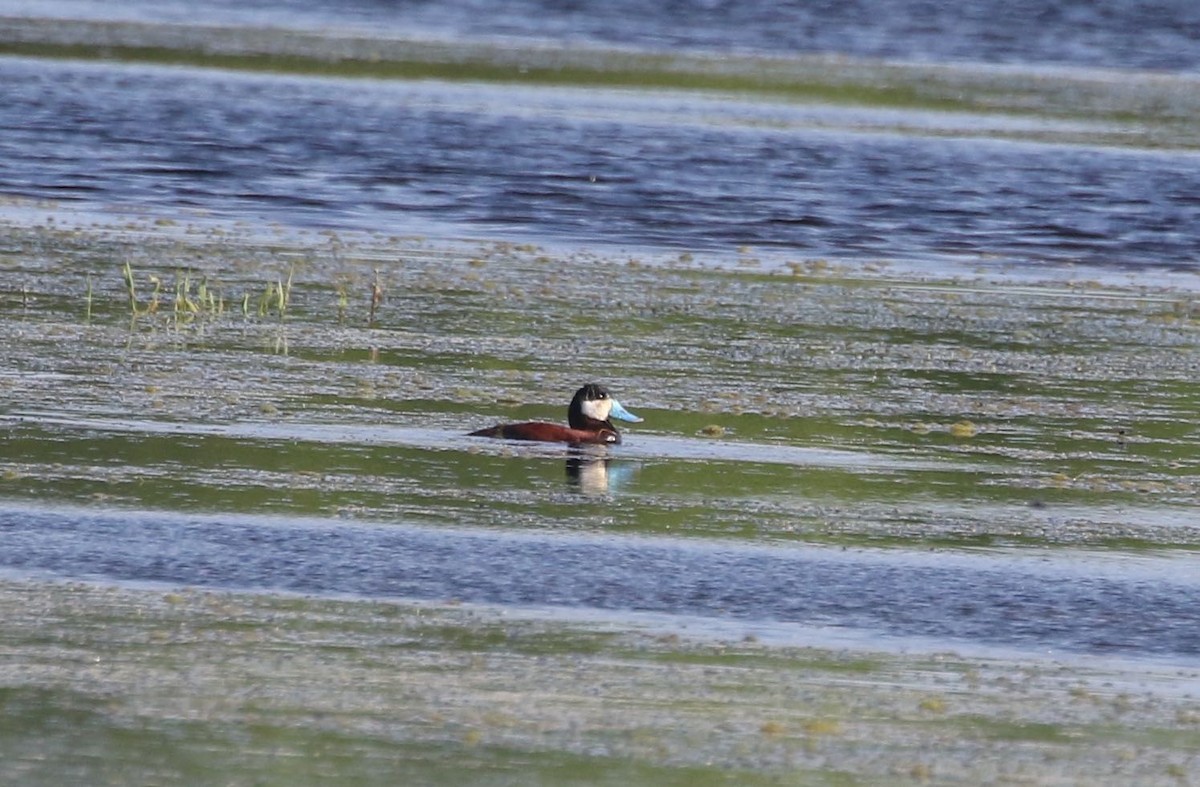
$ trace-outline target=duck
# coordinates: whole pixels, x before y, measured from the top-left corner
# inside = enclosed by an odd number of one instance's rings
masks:
[[[621,444],[621,435],[610,420],[614,418],[624,421],[636,423],[645,420],[627,411],[601,384],[589,383],[576,390],[568,409],[568,426],[543,422],[530,422],[501,424],[471,432],[469,436],[485,437],[544,442],[563,442],[574,445],[585,444]]]

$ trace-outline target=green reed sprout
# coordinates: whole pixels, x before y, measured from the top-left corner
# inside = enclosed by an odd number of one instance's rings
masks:
[[[181,274],[177,272],[176,277],[174,312],[176,317],[196,314],[201,311],[201,307],[191,296],[191,285],[190,276],[186,274]]]
[[[177,270],[173,282],[173,297],[170,301],[171,315],[176,321],[189,320],[199,315],[216,316],[225,312],[225,299],[218,289],[212,286],[206,276],[196,282],[189,271]],[[151,274],[147,277],[154,287],[146,304],[139,300],[137,276],[128,260],[123,267],[123,274],[130,311],[133,317],[157,313],[163,301],[164,280],[157,275]],[[92,303],[94,298],[93,283],[89,273],[87,284],[87,313],[89,320],[92,313]],[[248,294],[243,304],[243,312],[249,314]]]
[[[344,323],[349,304],[349,289],[346,281],[342,280],[335,283],[335,291],[337,295],[337,317],[339,325]]]
[[[268,282],[265,289],[258,299],[257,304],[257,312],[260,317],[265,317],[273,312],[277,314],[281,320],[285,318],[290,301],[295,269],[293,264],[289,269],[286,279],[281,277],[273,282]],[[249,293],[243,303],[243,311],[248,317],[249,311]]]
[[[368,326],[374,326],[376,321],[376,315],[378,308],[382,305],[384,298],[384,290],[380,275],[380,271],[377,267],[374,272],[375,276],[371,290],[371,296],[369,313]]]
[[[276,288],[275,282],[268,282],[266,288],[258,300],[258,307],[257,312],[259,317],[264,317],[269,313],[272,303],[276,298],[275,292]]]
[[[140,307],[136,289],[136,279],[130,263],[126,260],[123,270],[123,274],[127,289],[131,315],[135,317],[142,314],[152,314],[157,312],[159,307],[162,288],[162,280],[157,276],[152,274],[148,277],[150,282],[155,286],[151,294],[149,303],[144,307]]]
[[[289,266],[288,274],[286,281],[280,282],[278,289],[279,291],[279,299],[278,310],[281,320],[285,315],[286,311],[290,303],[291,294],[295,269],[294,263]]]
[[[139,312],[134,275],[128,259],[124,265],[123,271],[124,279],[127,288],[130,310],[131,314],[136,316]]]

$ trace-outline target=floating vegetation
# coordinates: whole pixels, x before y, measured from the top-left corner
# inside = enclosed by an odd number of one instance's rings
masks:
[[[973,437],[977,435],[979,431],[979,427],[975,424],[966,420],[962,420],[952,424],[949,428],[949,432],[954,438],[965,439]]]

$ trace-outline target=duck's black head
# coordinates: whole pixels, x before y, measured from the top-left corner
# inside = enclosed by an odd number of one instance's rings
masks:
[[[568,423],[572,429],[592,429],[605,428],[615,430],[610,419],[615,418],[631,422],[637,422],[644,420],[624,409],[618,401],[611,397],[607,390],[599,384],[589,383],[580,388],[575,394],[571,402],[568,413]]]

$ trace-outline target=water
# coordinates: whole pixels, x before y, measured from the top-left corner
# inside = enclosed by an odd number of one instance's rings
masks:
[[[22,572],[209,587],[371,598],[400,598],[439,602],[451,599],[482,604],[650,612],[741,622],[752,632],[756,624],[788,623],[795,629],[794,641],[813,642],[812,629],[870,630],[886,639],[964,642],[1045,652],[1185,657],[1200,657],[1200,584],[1191,568],[1174,560],[1157,560],[1122,569],[1070,554],[1032,560],[1012,555],[957,557],[950,555],[719,545],[664,539],[487,533],[440,528],[362,527],[353,523],[254,518],[225,519],[0,508],[0,531],[10,552],[5,567]]]
[[[1136,68],[1194,69],[1197,46],[1187,35],[1197,12],[1184,2],[1152,10],[1121,2],[1010,8],[978,2],[945,9],[920,3],[672,6],[639,13],[612,7],[554,10],[530,2],[499,17],[468,4],[355,4],[332,11],[315,4],[283,3],[246,10],[231,4],[186,5],[187,20],[211,24],[298,27],[315,33],[355,25],[377,35],[444,42],[450,59],[487,29],[510,38],[504,52],[536,51],[537,41],[563,41],[565,27],[585,44],[635,46],[652,53],[707,52],[719,40],[742,53],[813,52],[940,62],[939,71],[904,76],[854,62],[823,66],[850,91],[910,80],[918,103],[930,84],[947,82],[940,99],[982,108],[1011,104],[1010,112],[949,112],[929,106],[843,106],[683,92],[623,91],[398,80],[340,80],[4,59],[6,94],[0,110],[1,191],[19,196],[174,215],[181,211],[291,225],[728,255],[749,246],[770,257],[936,262],[943,267],[999,263],[1195,269],[1200,209],[1200,163],[1189,135],[1198,86],[1183,76],[1123,83]],[[183,6],[132,4],[113,17],[150,24],[126,35],[158,42],[155,24],[182,18]],[[34,11],[19,4],[0,13],[111,19],[106,5],[53,2]],[[979,63],[1021,63],[1021,76],[980,69]],[[704,69],[755,69],[719,58],[699,61]],[[1062,63],[1106,67],[1103,72],[1053,70]],[[251,51],[284,45],[267,31]],[[319,57],[320,38],[301,51]],[[954,65],[968,49],[975,64]],[[1021,99],[1024,89],[1049,91]]]
[[[126,206],[166,215],[182,209],[311,226],[461,235],[723,253],[748,245],[797,257],[1100,264],[1109,266],[1193,268],[1200,219],[1200,157],[1188,154],[825,131],[806,128],[806,109],[745,105],[729,108],[711,100],[619,94],[409,83],[361,83],[5,61],[9,90],[0,117],[5,192],[28,197]]]
[[[187,781],[198,763],[232,761],[213,781],[260,781],[288,757],[323,778],[351,760],[377,770],[423,758],[442,783],[465,784],[527,760],[551,775],[566,755],[590,775],[599,752],[671,770],[693,764],[713,784],[763,773],[893,782],[898,774],[982,783],[1040,778],[1052,760],[1066,777],[1118,783],[1131,772],[1179,775],[1200,766],[1188,697],[1200,659],[1197,411],[1200,43],[1193,4],[964,2],[721,3],[435,3],[0,3],[0,443],[0,604],[7,608],[0,693],[15,716],[0,738],[5,765],[61,784],[82,738],[118,782]],[[625,443],[600,453],[467,437],[499,420],[559,419],[572,390],[602,380],[646,422],[623,428]],[[799,656],[781,646],[841,649]]]
[[[0,379],[13,403],[0,421],[15,460],[4,488],[16,499],[74,505],[63,510],[16,503],[3,514],[6,570],[63,576],[367,598],[455,599],[490,605],[673,615],[723,631],[734,625],[788,630],[793,642],[833,628],[889,649],[921,639],[956,648],[1196,660],[1192,550],[1197,542],[1194,427],[1177,415],[1194,406],[1195,334],[1147,292],[826,282],[643,266],[625,269],[623,299],[589,288],[568,299],[525,299],[520,288],[553,265],[538,254],[502,248],[498,255],[411,255],[389,284],[398,295],[380,310],[383,329],[338,323],[325,277],[379,264],[376,255],[319,256],[298,281],[290,322],[220,318],[195,324],[110,322],[70,325],[51,301],[14,312],[6,335],[18,373]],[[598,452],[471,438],[465,433],[498,420],[560,419],[563,405],[545,392],[572,383],[579,368],[624,370],[613,390],[648,420],[627,427],[625,444]],[[221,235],[218,271],[203,246],[192,249],[228,288],[253,257]],[[530,319],[589,332],[599,303],[615,318],[592,343],[529,333]],[[93,246],[56,248],[49,270],[61,291]],[[138,240],[139,261],[180,254],[179,239]],[[964,413],[980,433],[956,440],[951,424]],[[696,297],[719,296],[704,310],[706,330],[697,332]],[[113,275],[96,298],[119,303],[119,283]],[[479,367],[496,364],[510,371],[480,376]],[[62,356],[62,346],[82,348],[78,361]]]
[[[198,24],[269,25],[322,29],[352,29],[401,35],[565,41],[662,49],[691,48],[775,53],[834,52],[858,56],[912,60],[1092,66],[1195,71],[1200,68],[1200,11],[1189,0],[1149,3],[1121,0],[1052,2],[1048,0],[979,0],[949,4],[917,0],[750,2],[727,0],[683,0],[648,5],[630,0],[585,1],[566,4],[541,0],[524,0],[499,7],[484,0],[445,2],[406,2],[367,0],[330,4],[304,0],[278,0],[248,4],[217,0],[198,3],[137,1],[119,6],[85,0],[46,0],[36,3],[8,0],[0,4],[0,15],[43,15],[48,17],[118,19]]]

